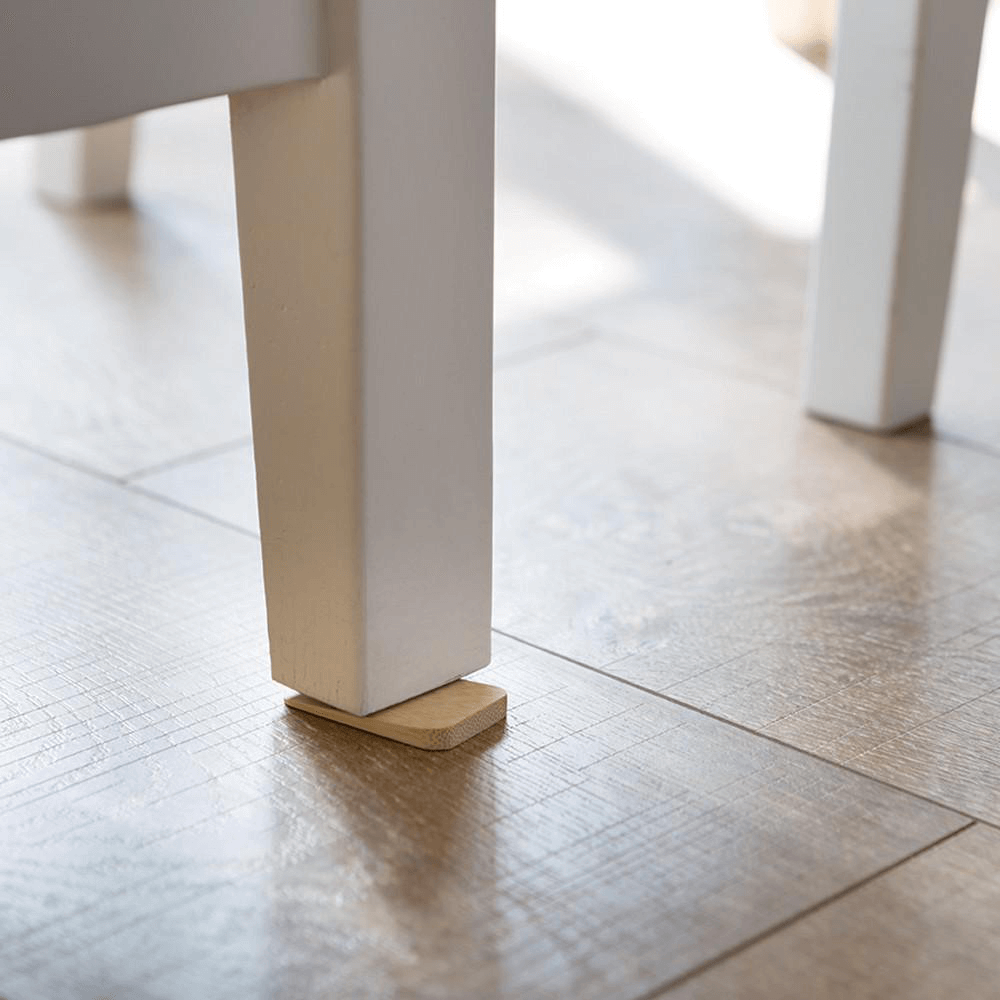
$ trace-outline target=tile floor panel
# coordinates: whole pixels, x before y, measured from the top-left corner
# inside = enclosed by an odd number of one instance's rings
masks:
[[[664,1000],[799,1000],[805,996],[819,1000],[930,1000],[957,995],[987,998],[997,994],[996,914],[1000,905],[1000,831],[979,825],[962,832],[681,985],[658,996]]]
[[[500,636],[493,665],[476,675],[511,691],[509,720],[449,754],[429,754],[287,711],[268,675],[259,556],[254,538],[10,446],[0,446],[0,522],[12,528],[0,577],[3,672],[4,747],[0,765],[0,989],[7,1000],[45,1000],[95,989],[153,998],[319,996],[632,997],[648,991],[966,825],[965,817]]]

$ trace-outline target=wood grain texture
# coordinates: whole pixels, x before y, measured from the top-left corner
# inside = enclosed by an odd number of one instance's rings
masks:
[[[776,643],[826,645],[845,670],[885,647],[946,641],[989,612],[987,600],[964,605],[956,594],[992,579],[999,542],[988,529],[1000,497],[1000,478],[992,459],[933,439],[923,430],[884,441],[797,417],[793,403],[764,387],[729,380],[682,365],[597,343],[498,376],[498,622],[502,628],[662,690],[687,682],[693,698],[705,672]]]
[[[969,739],[979,742],[971,705],[936,726],[935,719],[1000,689],[1000,659],[994,639],[1000,611],[996,519],[1000,503],[1000,467],[994,458],[936,440],[924,429],[885,440],[800,419],[780,394],[595,344],[498,376],[497,627],[601,669],[933,797],[949,786],[947,774],[962,774],[942,800],[986,818],[996,818],[995,792],[1000,774],[994,753],[965,753],[960,720],[970,719]]]
[[[990,820],[999,818],[1000,763],[978,718],[988,719],[994,693],[999,690],[1000,542],[993,527],[1000,502],[1000,464],[992,457],[932,437],[926,428],[883,440],[803,419],[781,393],[596,340],[498,373],[496,623],[503,630],[906,788]],[[207,461],[197,475],[214,513],[238,506],[220,460],[218,475]]]
[[[914,725],[883,727],[881,741],[861,752],[839,758],[854,770],[874,775],[899,787],[915,790],[939,802],[948,804],[1000,826],[1000,754],[997,747],[997,721],[1000,710],[1000,692],[994,689],[986,695],[969,699],[953,708],[927,714]],[[937,683],[943,687],[949,681],[938,679]],[[958,700],[953,694],[948,706]]]
[[[351,715],[304,695],[298,694],[285,699],[286,705],[296,710],[425,750],[440,751],[450,750],[505,719],[507,698],[503,690],[494,686],[465,680],[459,680],[368,716]]]
[[[107,994],[169,1000],[182,996],[239,997],[630,997],[649,990],[963,825],[954,814],[514,642],[499,641],[495,663],[476,677],[510,691],[509,721],[445,755],[432,755],[286,711],[268,679],[259,558],[255,539],[3,445],[0,500],[3,733],[0,827],[0,989],[12,1000]]]
[[[996,946],[996,916],[1000,903],[1000,832],[980,824],[935,847],[662,996],[674,1000],[838,1000],[935,1000],[949,996],[994,997],[1000,975],[1000,954]]]
[[[636,76],[588,73],[588,11],[568,30],[545,33],[544,4],[531,17],[534,63],[506,66],[507,89],[525,133],[501,117],[500,146],[512,155],[499,176],[581,224],[579,245],[593,241],[633,263],[633,284],[603,298],[584,298],[574,315],[591,330],[657,353],[663,362],[603,354],[584,378],[575,378],[583,356],[544,359],[535,370],[502,373],[498,385],[498,623],[506,630],[844,761],[997,688],[1000,670],[988,640],[999,607],[996,586],[996,468],[984,456],[964,455],[921,430],[882,444],[806,422],[749,381],[796,398],[809,246],[741,216],[684,172],[690,160],[657,157],[684,122],[671,119],[671,104],[637,124],[623,95]],[[1000,300],[993,278],[1000,164],[991,141],[979,140],[973,162],[935,421],[943,431],[995,451],[999,414],[994,387],[998,340],[992,334]],[[998,774],[993,752],[963,753],[961,728],[936,746],[929,729],[917,759],[871,762],[913,790],[938,793],[956,773],[949,801],[995,816],[990,799]],[[799,128],[830,111],[813,100]],[[738,126],[727,148],[744,165]],[[595,114],[618,100],[619,117]],[[710,61],[702,71],[714,81],[721,70]],[[705,368],[723,377],[718,382],[690,369]],[[753,115],[755,133],[772,119]],[[970,723],[969,739],[979,747],[978,726]],[[807,93],[804,78],[785,92]]]

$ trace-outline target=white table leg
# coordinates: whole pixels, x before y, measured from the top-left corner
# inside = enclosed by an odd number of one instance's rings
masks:
[[[839,26],[834,107],[825,210],[814,284],[805,404],[812,413],[874,430],[890,430],[929,414],[946,311],[967,159],[971,117],[986,0],[843,0]]]
[[[491,382],[494,82],[494,0],[346,0],[330,5],[331,76],[231,96],[231,111],[259,503],[273,677],[292,688],[352,714],[363,716],[439,686],[486,664],[490,658],[491,562]]]
[[[47,134],[36,138],[35,184],[37,192],[46,199],[60,206],[81,208],[126,200],[128,196],[128,183],[131,162],[134,118],[128,117],[104,124]]]

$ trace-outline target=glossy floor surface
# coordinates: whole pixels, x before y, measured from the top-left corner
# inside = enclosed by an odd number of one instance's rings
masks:
[[[1000,977],[996,932],[1000,892],[1000,339],[1000,158],[985,129],[976,145],[935,422],[885,439],[805,419],[796,400],[808,263],[817,218],[830,85],[814,68],[772,44],[749,4],[729,4],[731,31],[686,6],[624,2],[621,22],[657,21],[620,39],[607,37],[606,3],[580,3],[569,26],[555,0],[501,2],[497,282],[495,661],[475,677],[509,691],[509,720],[448,754],[429,754],[287,711],[268,675],[225,102],[205,102],[143,118],[132,207],[81,216],[51,212],[30,196],[27,141],[0,145],[0,996],[8,1000],[479,999],[993,997]],[[593,75],[595,44],[623,72]]]

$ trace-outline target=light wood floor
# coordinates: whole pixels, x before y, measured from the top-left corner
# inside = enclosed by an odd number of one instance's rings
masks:
[[[144,119],[133,208],[87,216],[59,215],[35,203],[27,187],[27,142],[0,145],[0,962],[0,994],[7,1000],[272,1000],[490,998],[973,998],[998,996],[1000,885],[1000,335],[1000,156],[986,140],[977,145],[935,425],[880,439],[803,418],[796,397],[810,230],[819,192],[740,190],[696,158],[712,152],[664,103],[662,121],[616,109],[615,81],[596,82],[578,69],[607,4],[581,4],[578,23],[547,47],[519,27],[518,11],[542,33],[551,3],[511,3],[501,24],[498,226],[496,632],[493,664],[476,676],[509,690],[509,721],[449,754],[430,755],[288,712],[268,676],[225,104],[207,101]],[[780,101],[758,128],[785,139],[798,175],[821,177],[824,82],[758,42],[741,49],[748,88],[774,77]],[[694,23],[689,38],[656,37],[679,58],[709,37]],[[690,143],[673,156],[663,144],[678,133]]]

